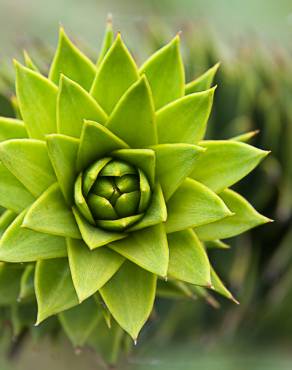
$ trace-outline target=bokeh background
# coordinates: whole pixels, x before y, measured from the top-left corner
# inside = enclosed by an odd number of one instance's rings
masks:
[[[227,250],[212,251],[211,258],[230,289],[241,302],[239,307],[220,298],[215,302],[205,296],[195,302],[191,299],[172,302],[168,300],[159,301],[155,317],[143,334],[141,341],[129,357],[119,365],[119,369],[232,370],[285,370],[292,369],[292,102],[292,0],[118,0],[0,0],[0,113],[9,115],[11,108],[5,98],[11,94],[13,75],[11,58],[21,58],[22,49],[27,49],[44,71],[48,66],[48,61],[57,42],[59,23],[63,26],[82,48],[95,59],[100,48],[107,13],[112,13],[115,29],[121,31],[139,62],[182,29],[182,46],[187,75],[190,80],[220,61],[221,65],[215,81],[218,85],[208,133],[208,137],[227,138],[252,130],[261,130],[252,140],[253,145],[273,151],[259,169],[239,184],[240,192],[255,205],[258,210],[276,221],[272,225],[268,225],[226,242],[232,247]],[[77,357],[67,340],[60,338],[39,340],[25,336],[12,345],[9,330],[0,332],[0,370],[21,369],[93,369],[106,369],[104,362],[92,352],[85,349]]]

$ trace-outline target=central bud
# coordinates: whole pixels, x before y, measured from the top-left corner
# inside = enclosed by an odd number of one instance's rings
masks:
[[[74,193],[75,203],[79,211],[91,224],[103,229],[113,231],[123,231],[140,221],[143,217],[148,207],[151,196],[151,189],[147,178],[143,171],[128,163],[116,158],[106,157],[95,162],[86,170],[80,173],[75,183],[75,189]]]

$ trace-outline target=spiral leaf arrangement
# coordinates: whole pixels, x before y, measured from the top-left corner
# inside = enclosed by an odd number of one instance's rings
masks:
[[[0,204],[5,210],[0,219],[2,236],[0,243],[0,283],[11,293],[6,302],[10,304],[18,298],[37,302],[37,325],[54,314],[58,316],[66,332],[76,345],[84,344],[101,317],[110,324],[111,318],[135,340],[151,313],[156,295],[200,294],[207,288],[234,300],[210,264],[207,254],[208,247],[225,247],[221,239],[232,237],[269,220],[257,212],[244,198],[229,188],[255,168],[268,153],[241,142],[241,138],[219,141],[203,140],[215,90],[211,85],[215,70],[197,80],[185,84],[184,68],[180,52],[180,36],[176,37],[153,55],[139,68],[124,43],[119,33],[114,40],[111,24],[108,26],[97,64],[87,58],[70,40],[62,28],[59,37],[59,44],[47,77],[41,74],[27,54],[25,66],[16,61],[16,96],[21,115],[19,119],[0,118]]]

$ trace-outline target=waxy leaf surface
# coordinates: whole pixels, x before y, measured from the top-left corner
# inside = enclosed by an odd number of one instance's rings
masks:
[[[184,68],[180,52],[180,44],[179,36],[177,36],[168,44],[152,55],[142,66],[139,71],[141,75],[145,74],[149,82],[152,91],[156,110],[157,110],[168,103],[184,95],[184,85],[185,81]]]
[[[38,232],[22,227],[23,220],[25,216],[25,211],[23,211],[6,230],[1,239],[0,244],[0,260],[8,262],[27,262],[60,257],[63,257],[67,255],[65,238]]]
[[[38,307],[37,324],[39,324],[47,318],[58,313],[77,305],[78,301],[76,293],[73,285],[67,258],[60,258],[58,259],[38,261],[36,264],[35,279],[35,290]]]
[[[116,273],[124,261],[124,258],[107,247],[98,248],[94,251],[90,251],[87,245],[83,241],[74,239],[67,239],[68,255],[70,268],[74,286],[80,302],[81,302],[95,293]]]
[[[22,226],[37,231],[49,234],[67,237],[78,238],[82,238],[72,211],[67,205],[61,192],[58,184],[53,184],[39,197],[29,209],[24,219]]]
[[[195,144],[204,137],[206,129],[207,122],[210,115],[214,93],[214,88],[209,90],[185,96],[177,100],[176,100],[165,106],[157,112],[157,121],[158,139],[159,143],[184,143]]]
[[[210,267],[208,258],[203,246],[197,236],[192,230],[189,229],[169,234],[168,233],[169,252],[170,256],[168,273],[169,277],[196,285],[205,286],[211,286]]]
[[[148,318],[152,310],[155,298],[156,284],[156,276],[142,269],[131,262],[127,261],[113,277],[100,291],[102,298],[113,316],[118,323],[125,331],[129,333],[134,340],[137,340],[138,334]]]
[[[31,138],[40,139],[44,139],[45,135],[56,132],[56,110],[57,88],[53,83],[38,73],[20,65],[19,63],[16,63],[16,91],[20,109],[27,130]]]
[[[50,70],[49,77],[55,84],[59,84],[60,76],[62,74],[75,81],[85,89],[89,90],[93,81],[96,71],[96,69],[93,63],[73,44],[65,33],[63,28],[61,26],[59,33],[59,42]]]
[[[165,277],[167,273],[169,255],[167,241],[164,226],[161,224],[154,226],[130,233],[128,237],[119,241],[110,244],[109,247],[142,268],[160,276]]]
[[[207,149],[205,153],[203,153],[195,164],[191,177],[205,185],[217,193],[232,185],[237,182],[253,170],[268,153],[268,152],[259,149],[244,143],[226,140],[220,141],[203,141],[198,144]]]
[[[234,191],[227,189],[220,193],[219,195],[230,210],[234,215],[218,221],[196,228],[196,232],[201,240],[206,240],[223,239],[232,237],[242,233],[252,228],[271,221],[257,212],[244,198]]]
[[[144,76],[130,87],[120,100],[110,116],[106,126],[110,130],[119,137],[124,140],[127,144],[133,148],[140,148],[149,145],[157,144],[157,135],[155,121],[154,107],[152,99],[151,92],[147,79]]]
[[[166,231],[169,233],[209,223],[223,218],[232,214],[222,200],[213,192],[205,186],[200,183],[189,178],[187,178],[177,190],[170,199],[167,204],[168,217],[166,223]]]
[[[15,139],[13,140],[9,140],[0,144],[0,159],[2,162],[12,173],[30,192],[33,196],[38,196],[57,180],[56,179],[51,163],[49,159],[45,142],[31,139]]]
[[[84,122],[84,120],[92,120],[104,124],[108,117],[98,104],[80,85],[64,76],[61,77],[59,92],[57,100],[57,131],[62,134],[80,138],[81,133]]]
[[[95,79],[91,89],[91,93],[107,114],[110,114],[121,97],[125,92],[138,78],[138,73],[137,68],[133,59],[121,38],[119,33],[112,46],[108,51],[100,65],[99,65]]]

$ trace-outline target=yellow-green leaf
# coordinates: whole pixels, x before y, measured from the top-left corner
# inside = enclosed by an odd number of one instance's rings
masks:
[[[96,76],[91,89],[91,94],[97,101],[105,111],[106,113],[110,114],[121,97],[125,92],[138,78],[138,73],[137,68],[133,59],[121,38],[119,33],[113,44],[106,54],[98,69]]]
[[[77,175],[76,164],[77,157],[77,153],[79,148],[79,140],[64,135],[54,134],[47,136],[47,144],[48,154],[64,197],[68,204],[71,205],[73,204],[74,196],[73,197],[74,189],[74,183],[76,179]]]
[[[127,234],[110,231],[103,230],[103,229],[96,226],[91,225],[79,212],[76,208],[73,208],[74,215],[77,223],[79,227],[82,238],[87,245],[91,250],[104,246],[113,241],[121,239],[127,236]]]
[[[95,161],[104,157],[105,157],[115,150],[124,148],[128,148],[128,145],[122,140],[101,124],[95,122],[89,121],[85,121],[81,137],[77,160],[77,170],[84,170]]]
[[[65,33],[64,29],[60,26],[58,48],[57,48],[50,70],[49,77],[55,84],[59,83],[60,76],[62,73],[83,87],[84,89],[89,90],[93,81],[96,72],[96,68],[92,62],[73,44]]]
[[[96,121],[102,124],[106,123],[107,117],[105,113],[95,100],[80,86],[77,83],[62,75],[60,82],[60,86],[57,101],[57,129],[59,133],[79,138],[81,134],[82,129],[85,119]]]
[[[227,140],[223,140],[219,141],[203,141],[198,144],[207,149],[198,159],[195,163],[191,177],[205,185],[217,193],[232,185],[241,179],[254,169],[269,152],[261,150],[244,143]]]
[[[220,193],[219,195],[230,210],[234,215],[218,221],[196,228],[196,232],[201,240],[207,241],[217,239],[223,239],[232,237],[242,233],[252,228],[271,221],[271,220],[260,214],[240,195],[234,191],[229,189],[227,189]]]
[[[154,107],[150,90],[149,85],[144,75],[139,80],[130,87],[122,97],[118,103],[110,116],[106,126],[110,130],[133,148],[140,148],[149,145],[157,144],[157,135],[155,121]]]
[[[141,75],[145,74],[149,82],[152,91],[156,110],[162,107],[168,103],[181,97],[184,95],[184,91],[185,77],[183,64],[180,51],[180,40],[178,35],[171,42],[152,55],[141,67],[139,71]]]
[[[11,139],[18,138],[26,138],[27,134],[26,129],[24,124],[22,120],[12,118],[4,117],[0,117],[0,142]]]
[[[197,236],[192,230],[189,229],[169,234],[168,233],[169,252],[170,256],[168,273],[169,277],[189,283],[202,286],[211,286],[210,264],[204,248]]]
[[[109,249],[107,246],[91,251],[83,241],[74,239],[67,239],[67,243],[69,263],[74,286],[80,302],[81,302],[95,293],[116,273],[124,261],[123,257]]]
[[[187,178],[171,197],[167,204],[168,217],[166,223],[166,231],[169,233],[182,230],[216,221],[232,214],[222,200],[213,192],[205,186],[198,182],[189,178]]]
[[[163,224],[159,224],[154,226],[130,233],[127,238],[109,244],[109,247],[142,268],[166,278],[167,273],[169,254],[166,235]]]
[[[31,139],[14,139],[0,143],[0,159],[2,162],[11,172],[29,191],[33,195],[37,197],[53,183],[56,181],[56,177],[49,159],[45,142]]]
[[[220,65],[220,63],[216,63],[213,67],[209,68],[206,72],[201,75],[194,80],[186,84],[185,89],[185,93],[186,95],[206,90],[210,88],[212,84],[215,75]]]
[[[35,280],[35,290],[38,308],[37,321],[36,326],[47,318],[58,313],[77,305],[79,303],[77,297],[72,281],[68,261],[65,257],[56,259],[39,261],[36,263]]]
[[[197,159],[199,154],[205,150],[195,145],[185,144],[161,144],[150,147],[155,151],[156,165],[156,176],[161,186],[166,200],[168,200],[185,179],[191,172]]]
[[[105,286],[100,291],[101,295],[110,312],[121,327],[136,341],[139,333],[141,329],[147,320],[152,310],[155,298],[156,284],[156,276],[151,273],[146,271],[132,263],[127,261]]]
[[[63,257],[67,255],[66,244],[64,237],[55,236],[30,230],[22,227],[23,220],[25,216],[26,211],[23,211],[6,230],[3,235],[0,242],[0,260],[8,262],[24,262],[37,261],[35,260]]]
[[[20,212],[28,206],[34,201],[34,197],[32,195],[13,174],[0,162],[0,205],[3,207],[16,212],[16,214]]]
[[[106,54],[110,48],[113,42],[114,38],[114,34],[112,25],[112,21],[111,16],[108,16],[105,32],[103,40],[99,54],[97,62],[97,67],[99,67],[104,58]]]
[[[207,123],[211,111],[215,88],[205,91],[188,95],[176,100],[165,106],[157,112],[157,123],[158,139],[159,143],[184,143],[195,144],[204,137]]]
[[[57,88],[54,84],[39,73],[25,67],[16,62],[16,92],[20,110],[27,130],[31,138],[40,139],[44,139],[45,135],[56,132],[56,110]]]
[[[43,233],[74,238],[81,239],[81,235],[71,209],[66,203],[57,183],[55,183],[46,190],[31,206],[25,216],[22,226]]]

